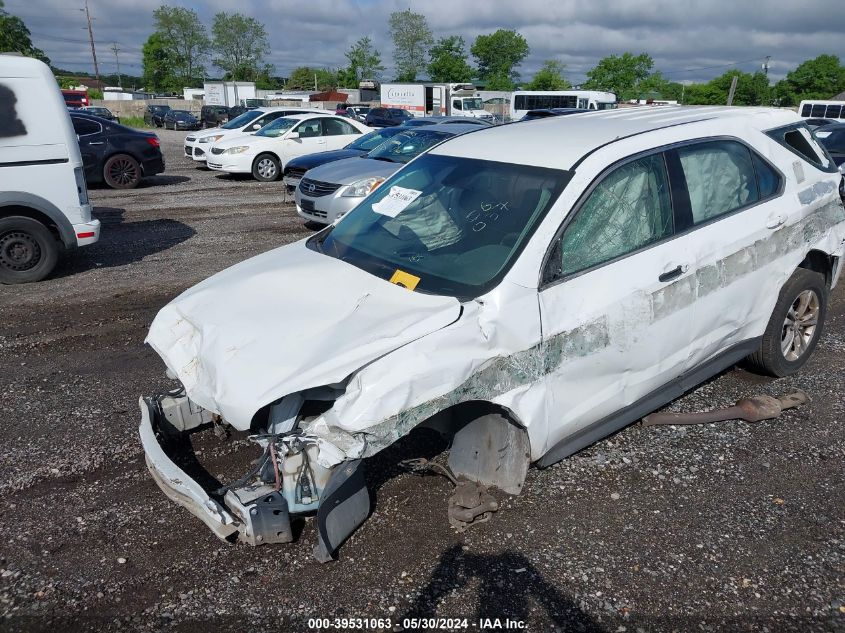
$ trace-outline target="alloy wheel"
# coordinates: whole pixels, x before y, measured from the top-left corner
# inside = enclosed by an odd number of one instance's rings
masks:
[[[783,324],[781,344],[781,350],[787,361],[797,361],[809,347],[815,335],[820,311],[820,303],[818,295],[812,290],[804,290],[796,298],[789,310]]]

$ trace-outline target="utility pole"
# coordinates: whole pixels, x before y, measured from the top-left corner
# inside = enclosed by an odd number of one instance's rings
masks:
[[[727,101],[727,105],[730,106],[732,105],[737,85],[738,80],[738,76],[734,75],[732,79],[732,83],[731,84]]]
[[[118,78],[118,85],[122,90],[122,82],[119,64],[119,58],[118,54],[120,50],[115,41],[110,49],[114,52],[116,63],[117,72]]]
[[[763,69],[766,76],[767,77],[768,76],[769,64],[770,58],[772,57],[767,55],[763,64]]]
[[[87,27],[89,35],[91,49],[96,79],[99,83],[100,78],[94,42],[92,26],[92,19],[90,15],[88,4],[88,0],[85,0],[85,8],[79,10],[85,12],[87,20]]]

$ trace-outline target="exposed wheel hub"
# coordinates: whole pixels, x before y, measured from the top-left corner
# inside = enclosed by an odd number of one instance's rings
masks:
[[[24,231],[11,231],[0,236],[0,267],[17,272],[29,270],[35,267],[41,259],[41,249],[34,237]]]

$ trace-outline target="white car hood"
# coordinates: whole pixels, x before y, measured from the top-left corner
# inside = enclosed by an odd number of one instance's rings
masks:
[[[246,145],[253,145],[269,139],[265,137],[256,137],[251,134],[247,134],[236,130],[234,133],[229,133],[213,144],[213,146],[225,149],[232,147]]]
[[[211,128],[201,129],[191,134],[196,136],[197,140],[204,137],[214,135],[221,133],[226,133],[230,130],[225,130],[219,127]]]
[[[301,241],[263,254],[222,271],[181,294],[156,315],[146,339],[185,386],[187,395],[200,406],[220,414],[237,429],[248,430],[255,411],[283,396],[309,388],[340,382],[369,362],[412,341],[443,328],[457,320],[461,309],[457,299],[408,291],[343,262],[311,250]]]

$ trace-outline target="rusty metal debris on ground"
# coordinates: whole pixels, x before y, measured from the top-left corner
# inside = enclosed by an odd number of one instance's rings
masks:
[[[747,422],[756,422],[778,417],[782,411],[808,403],[810,399],[805,392],[799,390],[778,398],[765,395],[758,395],[741,399],[731,407],[702,412],[690,413],[658,412],[644,417],[641,422],[641,426],[701,424],[736,419],[743,420]]]
[[[462,476],[456,477],[448,467],[422,458],[403,461],[402,465],[415,472],[421,473],[427,471],[431,471],[444,476],[455,486],[454,492],[450,497],[448,503],[448,519],[451,526],[458,532],[464,532],[470,527],[487,521],[492,517],[492,513],[498,510],[498,503],[483,484],[466,479]]]

